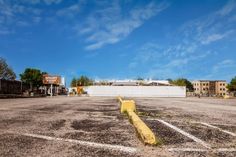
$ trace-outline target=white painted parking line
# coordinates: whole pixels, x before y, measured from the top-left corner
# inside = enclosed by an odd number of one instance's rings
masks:
[[[137,148],[131,147],[122,146],[118,145],[105,144],[92,142],[78,140],[72,139],[59,138],[55,137],[41,135],[35,134],[30,134],[26,133],[24,134],[19,134],[21,135],[31,137],[42,139],[53,141],[60,141],[73,143],[81,145],[86,146],[97,148],[107,149],[119,151],[129,153],[135,153],[137,152]]]
[[[232,124],[228,124],[216,123],[211,123],[211,125],[216,125],[225,126],[236,127],[236,125]]]
[[[226,130],[224,130],[216,126],[214,126],[210,124],[202,122],[199,123],[206,126],[216,129],[218,129],[220,131],[230,135],[236,137],[236,134]]]
[[[218,152],[236,152],[236,149],[234,148],[220,148],[215,150]]]
[[[168,151],[173,152],[210,152],[208,151],[215,152],[236,152],[236,149],[234,148],[221,148],[209,150],[205,149],[193,148],[169,148]]]
[[[163,120],[158,119],[158,121],[171,128],[185,136],[200,144],[206,148],[211,149],[211,146],[207,143],[196,137],[188,133],[173,125],[167,122],[166,122]]]
[[[175,152],[206,152],[209,150],[205,149],[191,148],[169,148],[168,151]]]

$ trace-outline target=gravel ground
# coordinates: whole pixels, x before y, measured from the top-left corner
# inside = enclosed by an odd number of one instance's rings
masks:
[[[125,115],[120,114],[119,110],[119,106],[115,98],[103,97],[56,97],[52,98],[14,99],[0,99],[0,156],[82,156],[163,156],[225,156],[227,157],[236,156],[235,152],[213,152],[217,148],[236,148],[236,138],[217,130],[195,123],[198,122],[203,122],[211,124],[232,132],[236,134],[236,99],[229,99],[225,100],[221,99],[203,98],[134,98],[137,106],[137,111],[140,116],[160,139],[162,142],[162,146],[144,146],[137,137],[134,129]],[[135,148],[139,151],[134,154],[121,151],[104,148],[96,148],[63,141],[42,139],[33,137],[25,136],[26,133],[37,135],[44,135],[48,137],[94,142],[101,144],[116,145]],[[196,148],[203,149],[203,147],[195,142],[161,123],[154,119],[162,119],[190,133],[211,145],[213,149],[206,152],[196,152],[192,151],[184,152],[179,151],[171,152],[167,150],[170,148]]]
[[[236,156],[236,137],[223,132],[218,129],[212,128],[198,123],[200,122],[204,122],[218,127],[227,131],[231,131],[232,133],[236,133],[236,99],[228,99],[198,98],[135,98],[136,103],[138,112],[139,115],[160,139],[166,149],[171,148],[194,148],[205,149],[205,148],[188,138],[159,122],[157,119],[163,120],[171,124],[196,137],[210,145],[211,149],[206,152],[198,152],[192,151],[185,152],[177,151],[172,154],[174,156],[220,156],[229,157]],[[217,149],[222,149],[220,148],[233,149],[233,151],[217,152]]]

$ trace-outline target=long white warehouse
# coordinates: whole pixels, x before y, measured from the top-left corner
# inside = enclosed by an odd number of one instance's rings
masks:
[[[136,97],[186,97],[186,87],[172,86],[88,86],[83,89],[88,93],[89,96],[117,96]]]

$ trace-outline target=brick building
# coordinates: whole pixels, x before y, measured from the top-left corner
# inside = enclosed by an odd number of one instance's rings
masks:
[[[227,84],[225,80],[195,80],[197,81],[192,81],[193,86],[194,88],[194,92],[195,94],[199,94],[207,96],[222,96],[226,95],[227,91],[227,87],[226,89]]]

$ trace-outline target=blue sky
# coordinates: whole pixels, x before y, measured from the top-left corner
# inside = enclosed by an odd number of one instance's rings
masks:
[[[52,74],[57,74],[65,76],[68,83],[74,76],[87,75],[95,79],[121,79],[142,77],[147,78],[162,79],[184,77],[188,78],[192,80],[199,79],[225,79],[229,82],[232,77],[236,75],[236,1],[232,0],[227,1],[225,0],[157,0],[153,1],[135,0],[111,1],[105,0],[0,0],[0,56],[6,59],[7,61],[18,75],[23,72],[25,68],[30,67],[38,68]]]

